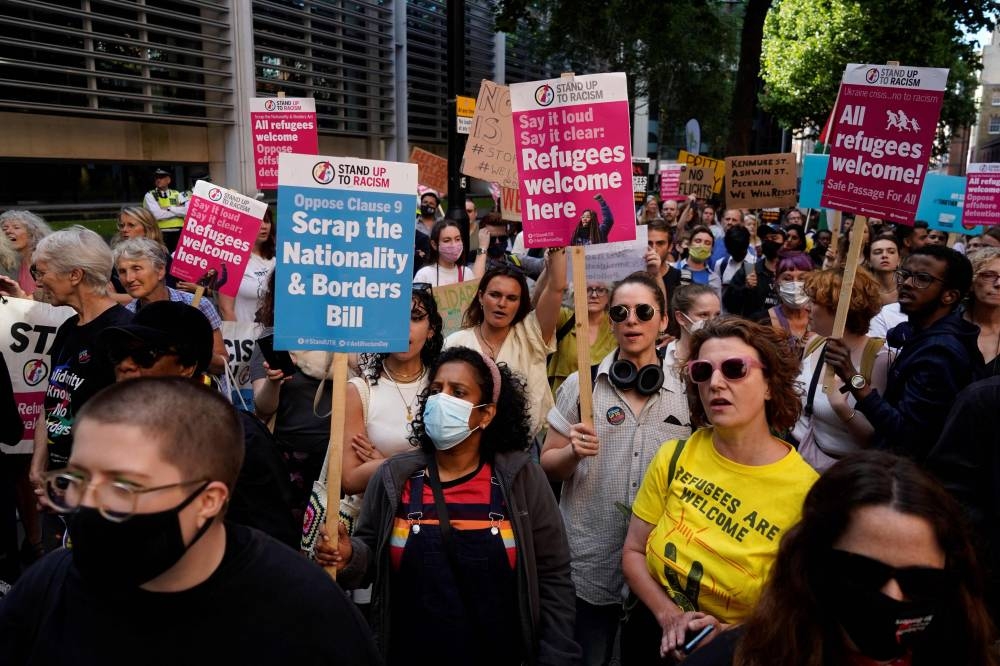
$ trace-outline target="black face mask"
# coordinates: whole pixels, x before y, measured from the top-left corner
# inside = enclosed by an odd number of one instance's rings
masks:
[[[931,602],[897,601],[877,591],[864,590],[852,585],[846,585],[836,595],[832,607],[834,615],[853,643],[863,655],[879,661],[891,660],[901,656],[923,637],[934,618],[937,605]]]
[[[508,236],[504,235],[505,236],[491,236],[489,246],[487,249],[487,255],[492,258],[500,258],[504,256],[507,250],[508,244]]]
[[[425,217],[430,217],[434,216],[436,212],[436,208],[434,205],[426,204],[421,204],[420,209],[421,215]]]
[[[779,252],[783,245],[783,243],[778,241],[762,240],[762,252],[766,259],[773,260],[777,258]]]
[[[84,580],[108,588],[135,588],[159,576],[175,565],[192,545],[198,541],[212,523],[211,518],[199,529],[190,543],[184,544],[178,514],[207,488],[209,482],[205,482],[192,494],[176,507],[158,513],[135,514],[123,522],[116,523],[106,519],[96,508],[82,507],[69,518],[70,541],[74,565]]]

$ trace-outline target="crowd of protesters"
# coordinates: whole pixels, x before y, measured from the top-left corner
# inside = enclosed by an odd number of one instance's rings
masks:
[[[354,358],[344,405],[341,506],[324,504],[333,393],[330,353],[273,350],[276,226],[269,210],[235,299],[173,280],[168,270],[189,197],[170,188],[170,172],[159,170],[143,205],[123,208],[111,241],[80,225],[56,231],[28,210],[0,214],[0,293],[72,309],[46,353],[50,372],[30,454],[0,453],[0,663],[157,663],[520,664],[960,665],[1000,664],[994,645],[1000,605],[1000,233],[951,238],[921,222],[897,226],[869,218],[843,334],[833,336],[853,218],[834,231],[816,212],[723,209],[711,201],[646,198],[635,213],[649,240],[642,272],[585,281],[587,311],[574,311],[565,248],[525,249],[517,226],[466,201],[467,220],[442,219],[438,194],[425,190],[418,199],[408,349]],[[258,340],[250,360],[254,407],[247,411],[226,387],[222,321],[255,322]],[[466,280],[477,283],[458,330],[445,331],[433,290]],[[0,355],[0,441],[11,446],[25,437],[8,373]],[[602,243],[616,220],[601,196],[578,220],[572,244]],[[323,525],[326,510],[342,515],[336,539]],[[580,406],[583,387],[592,394],[592,420]],[[590,349],[591,367],[577,367],[580,344]]]

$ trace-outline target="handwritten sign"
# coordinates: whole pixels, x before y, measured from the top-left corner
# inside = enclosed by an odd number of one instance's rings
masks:
[[[462,328],[462,320],[465,310],[476,296],[479,285],[479,280],[469,280],[467,281],[444,286],[432,287],[432,293],[442,319],[442,335],[446,337]]]
[[[447,192],[448,166],[447,159],[420,148],[414,147],[411,151],[409,161],[417,165],[419,170],[418,184],[433,189],[439,194]]]
[[[725,174],[725,164],[724,160],[712,158],[705,156],[691,153],[687,151],[681,150],[678,154],[678,162],[687,166],[688,168],[703,169],[714,172],[714,177],[712,187],[712,192],[717,194],[721,192]],[[704,179],[698,179],[699,183],[704,182]]]
[[[735,208],[791,207],[795,205],[797,197],[797,173],[795,153],[780,153],[738,157],[726,157],[725,162],[725,171],[727,180],[726,197],[729,206]]]
[[[517,189],[518,179],[509,88],[483,79],[479,92],[463,157],[461,172],[466,175],[498,183],[503,187]]]

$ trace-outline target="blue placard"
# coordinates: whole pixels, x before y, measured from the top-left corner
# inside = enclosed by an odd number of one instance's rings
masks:
[[[417,190],[417,165],[346,158],[283,154],[279,156],[278,211],[274,346],[278,349],[303,349],[348,352],[382,352],[403,351],[408,348],[416,217],[412,213]]]
[[[928,222],[929,228],[954,233],[977,235],[982,233],[982,227],[964,228],[961,223],[966,181],[966,177],[930,173],[925,178],[917,211],[917,219]]]
[[[808,154],[804,158],[799,197],[799,208],[808,209],[816,209],[821,207],[820,203],[830,155],[818,154]]]

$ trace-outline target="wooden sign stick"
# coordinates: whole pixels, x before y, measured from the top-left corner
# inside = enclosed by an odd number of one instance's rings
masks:
[[[838,300],[832,335],[832,338],[842,338],[845,329],[847,316],[850,310],[851,297],[859,263],[868,219],[864,217],[856,217],[851,229],[850,243],[846,259],[846,263],[842,278],[842,284]],[[829,395],[838,390],[835,386],[834,368],[827,364],[824,380],[824,391]]]
[[[579,375],[579,399],[581,423],[592,425],[593,421],[592,412],[592,385],[590,378],[591,357],[589,343],[589,322],[585,248],[581,246],[572,246],[571,251],[574,292],[575,325],[577,344],[577,363]]]
[[[838,210],[833,210],[829,224],[829,228],[831,232],[831,240],[830,247],[834,251],[835,255],[839,254],[839,241],[841,233],[842,223],[842,212]]]
[[[332,547],[337,548],[342,470],[343,442],[345,426],[345,411],[348,358],[348,353],[334,353],[332,367],[333,382],[331,404],[331,427],[328,451],[327,482],[327,506],[325,523]],[[331,577],[336,578],[336,569],[332,567],[324,567]]]
[[[191,305],[193,307],[198,308],[207,288],[202,285],[198,285],[195,290]]]

